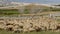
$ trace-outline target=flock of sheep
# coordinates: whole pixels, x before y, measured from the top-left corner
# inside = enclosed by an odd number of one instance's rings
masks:
[[[42,31],[46,31],[53,30],[51,31],[59,30],[60,28],[60,23],[58,23],[55,19],[47,17],[36,16],[32,17],[34,16],[28,17],[24,17],[24,16],[21,18],[16,17],[18,18],[11,18],[13,17],[9,18],[0,18],[0,30],[5,30],[15,32],[29,32],[38,31],[36,32]]]

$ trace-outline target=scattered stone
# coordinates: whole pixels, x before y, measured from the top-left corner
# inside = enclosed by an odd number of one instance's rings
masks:
[[[42,31],[52,30],[56,30],[60,29],[60,24],[58,23],[57,22],[55,19],[42,17],[35,17],[37,16],[30,18],[31,17],[23,18],[25,17],[21,18],[17,18],[19,19],[15,18],[10,17],[12,18],[6,18],[2,19],[1,17],[0,22],[0,29],[8,30],[9,31],[13,31],[17,33],[24,32],[28,32],[37,31],[38,32],[44,30]]]

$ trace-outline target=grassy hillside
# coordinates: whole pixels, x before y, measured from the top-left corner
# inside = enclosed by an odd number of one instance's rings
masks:
[[[58,12],[59,11],[60,13],[60,8],[55,8],[44,6],[36,5],[30,4],[32,5],[23,6],[26,8],[21,10],[20,12],[18,9],[0,9],[0,15],[12,15],[25,14],[37,14],[35,13],[39,14],[37,13],[42,13],[46,12],[44,13],[49,12]],[[23,11],[22,10],[25,10],[22,12],[24,13],[19,13]]]

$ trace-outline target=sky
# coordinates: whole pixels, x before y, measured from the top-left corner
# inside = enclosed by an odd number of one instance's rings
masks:
[[[60,0],[8,0],[10,1],[21,2],[32,3],[37,3],[48,4],[60,4]]]

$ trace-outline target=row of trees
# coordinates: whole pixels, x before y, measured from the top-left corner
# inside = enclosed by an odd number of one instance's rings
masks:
[[[0,9],[0,15],[10,15],[19,14],[18,10],[16,9]]]

